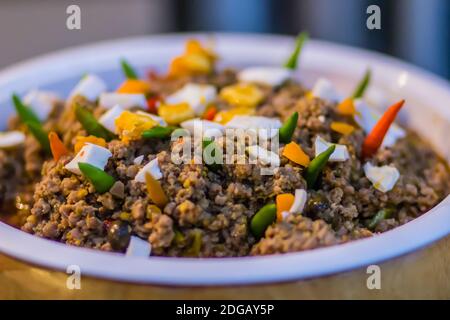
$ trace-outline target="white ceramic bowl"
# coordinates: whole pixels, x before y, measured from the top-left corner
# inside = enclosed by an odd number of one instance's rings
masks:
[[[78,265],[83,275],[126,281],[173,285],[214,285],[250,284],[292,280],[321,276],[371,264],[402,255],[427,245],[450,233],[450,195],[436,207],[414,221],[381,235],[336,246],[303,252],[272,256],[233,258],[201,259],[152,257],[148,258],[130,258],[120,254],[103,252],[70,246],[32,236],[0,222],[0,252],[45,267],[64,270],[70,265]],[[298,76],[309,85],[320,75],[332,79],[344,93],[350,90],[368,66],[372,67],[374,78],[368,95],[375,98],[380,97],[380,91],[391,102],[403,97],[408,100],[402,115],[403,122],[429,140],[446,159],[450,159],[450,90],[447,82],[415,67],[383,55],[320,41],[310,41],[303,52]],[[106,42],[62,51],[30,60],[0,72],[0,104],[2,108],[0,128],[4,128],[7,118],[11,114],[10,95],[13,91],[21,94],[32,88],[57,90],[64,98],[85,71],[94,72],[107,80],[111,88],[115,88],[122,78],[118,63],[119,57],[125,57],[142,71],[151,65],[165,71],[170,58],[181,52],[186,38],[193,35],[162,35]],[[252,65],[279,65],[292,49],[293,39],[289,37],[234,34],[215,34],[215,39],[218,52],[222,58],[221,65],[239,66]],[[206,35],[194,35],[202,39]]]

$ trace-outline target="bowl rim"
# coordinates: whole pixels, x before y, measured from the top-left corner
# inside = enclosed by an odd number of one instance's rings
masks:
[[[96,251],[91,249],[70,246],[31,235],[0,222],[0,252],[19,259],[44,267],[65,271],[69,265],[79,265],[82,275],[129,282],[181,286],[238,285],[287,281],[322,276],[357,268],[400,256],[425,246],[445,236],[450,234],[450,196],[447,196],[441,203],[421,216],[393,230],[372,237],[330,247],[320,248],[308,251],[266,256],[231,258],[184,258],[152,257],[148,258],[126,257],[122,254]],[[112,50],[149,41],[178,46],[188,37],[204,37],[206,33],[185,33],[147,36],[113,40],[70,48],[47,54],[16,64],[0,72],[0,88],[6,87],[8,94],[20,78],[25,76],[30,70],[41,71],[54,61],[60,61],[81,53],[86,54],[98,51]],[[450,86],[446,81],[426,71],[389,56],[361,49],[323,41],[311,40],[307,52],[330,50],[362,60],[370,58],[371,64],[384,64],[397,71],[404,70],[421,80],[428,81],[435,92],[450,101]],[[289,48],[292,38],[288,36],[222,33],[213,33],[216,38],[225,44],[257,42],[261,44],[276,43],[283,49]],[[57,68],[50,71],[50,79],[57,79],[63,72]],[[440,111],[450,116],[450,111],[441,107]],[[384,248],[373,254],[369,253],[376,248]],[[400,242],[401,246],[391,246]]]

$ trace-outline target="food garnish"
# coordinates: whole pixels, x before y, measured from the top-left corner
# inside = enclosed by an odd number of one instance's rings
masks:
[[[329,159],[335,150],[336,149],[336,145],[332,144],[334,145],[329,146],[325,151],[317,155],[310,163],[306,170],[305,177],[307,184],[308,188],[313,188],[315,185],[318,177],[327,163]]]
[[[385,136],[396,117],[398,113],[404,104],[405,100],[401,100],[388,108],[383,115],[378,121],[375,126],[372,130],[366,137],[363,144],[362,149],[362,157],[365,158],[371,157],[378,149],[381,145]]]
[[[89,163],[79,162],[78,165],[79,169],[86,178],[91,182],[95,189],[99,193],[104,193],[110,190],[116,181],[115,179],[104,171]]]
[[[279,136],[280,142],[285,143],[287,143],[291,141],[294,132],[297,126],[298,120],[298,112],[294,112],[283,124],[280,128],[279,131]]]
[[[70,153],[68,151],[67,149],[56,133],[52,131],[48,135],[48,137],[50,145],[51,152],[55,161],[58,161],[61,157],[66,155]]]

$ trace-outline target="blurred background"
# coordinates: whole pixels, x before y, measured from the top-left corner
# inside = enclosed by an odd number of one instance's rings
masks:
[[[0,0],[0,68],[36,55],[75,45],[109,39],[147,34],[184,31],[215,31],[296,34],[301,30],[307,30],[312,37],[370,49],[393,55],[413,63],[448,79],[450,78],[450,0],[444,0],[126,0]],[[66,8],[73,3],[81,7],[81,30],[67,30],[66,25]],[[367,6],[377,4],[381,10],[381,30],[370,30],[366,28]]]

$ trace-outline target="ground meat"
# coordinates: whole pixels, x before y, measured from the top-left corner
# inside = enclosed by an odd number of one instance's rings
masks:
[[[283,120],[297,110],[300,116],[293,138],[310,157],[314,158],[314,139],[319,135],[325,140],[347,146],[351,158],[345,162],[329,162],[322,171],[316,188],[307,190],[307,202],[302,214],[292,215],[268,227],[262,238],[255,238],[249,230],[250,220],[263,205],[273,202],[277,195],[307,188],[303,167],[281,156],[281,166],[275,170],[273,175],[262,175],[262,164],[237,164],[238,160],[215,169],[204,164],[174,164],[169,155],[176,146],[189,140],[174,142],[162,139],[140,140],[127,143],[115,139],[106,144],[112,155],[104,170],[118,181],[109,192],[98,194],[92,184],[81,175],[75,175],[63,167],[73,158],[73,154],[63,157],[56,162],[43,153],[38,143],[17,120],[11,120],[11,126],[26,132],[27,138],[23,149],[7,152],[0,149],[0,204],[17,195],[19,186],[25,186],[29,199],[21,208],[24,218],[21,224],[24,231],[73,245],[109,251],[124,251],[126,241],[131,234],[147,240],[152,246],[152,255],[169,256],[221,257],[271,254],[307,250],[371,236],[374,233],[386,231],[408,222],[430,209],[448,194],[450,180],[447,166],[428,145],[411,132],[392,147],[381,148],[371,160],[374,165],[393,165],[400,170],[400,178],[393,189],[386,193],[376,190],[365,176],[360,156],[365,133],[358,127],[346,137],[330,129],[331,121],[342,121],[356,126],[352,118],[338,114],[334,103],[310,97],[304,87],[291,80],[274,89],[260,85],[264,98],[256,110],[256,115],[275,116]],[[97,117],[106,111],[81,97],[76,97],[70,102],[56,107],[44,128],[58,132],[69,151],[73,149],[76,136],[87,134],[75,118],[73,106],[80,103]],[[152,94],[165,97],[189,82],[214,84],[218,89],[236,82],[236,71],[226,70],[208,75],[173,79],[155,76],[150,80]],[[169,201],[164,207],[158,208],[148,196],[145,184],[133,180],[140,169],[156,158],[162,173],[161,185]],[[372,218],[382,209],[390,209],[391,215],[369,229]],[[111,236],[113,226],[122,228],[125,238],[117,239]],[[218,98],[215,104],[218,108],[230,109],[228,104]],[[227,139],[217,139],[217,146],[224,148]],[[143,155],[143,162],[137,165],[133,159]],[[285,149],[281,143],[279,154]]]

